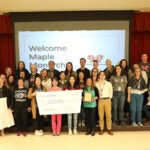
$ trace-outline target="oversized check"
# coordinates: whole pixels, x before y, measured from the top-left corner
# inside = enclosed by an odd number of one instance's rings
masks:
[[[39,110],[40,114],[40,115],[57,114],[64,114],[75,113],[79,113],[80,111],[81,106],[82,90],[66,90],[68,91],[63,91],[45,92],[37,92],[36,97]]]

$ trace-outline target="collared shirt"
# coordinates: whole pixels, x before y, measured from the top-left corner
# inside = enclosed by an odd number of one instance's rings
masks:
[[[105,80],[104,83],[96,82],[95,86],[98,88],[99,93],[99,97],[102,98],[112,98],[113,94],[113,90],[112,85],[110,82]]]

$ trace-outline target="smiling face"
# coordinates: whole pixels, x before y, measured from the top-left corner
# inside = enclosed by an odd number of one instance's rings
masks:
[[[42,86],[41,85],[41,81],[40,77],[36,77],[35,82],[36,87]]]
[[[58,86],[58,80],[54,79],[52,81],[53,88],[54,87]]]
[[[92,86],[92,79],[90,78],[89,77],[86,81],[86,85],[88,86]]]
[[[69,79],[70,84],[73,85],[74,85],[75,81],[75,77],[71,76]]]

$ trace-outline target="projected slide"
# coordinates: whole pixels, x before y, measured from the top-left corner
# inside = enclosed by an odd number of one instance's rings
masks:
[[[24,61],[27,69],[30,70],[30,64],[36,64],[39,71],[44,68],[48,68],[48,63],[50,60],[55,61],[56,65],[55,67],[60,71],[65,70],[65,66],[67,62],[72,61],[74,70],[80,67],[80,63],[79,62],[80,58],[84,57],[87,61],[86,68],[92,69],[92,60],[98,60],[100,70],[102,70],[106,67],[105,64],[106,59],[111,59],[114,66],[121,60],[119,59],[125,58],[125,30],[94,30],[88,31],[84,30],[80,31],[30,31],[19,31],[19,60]]]

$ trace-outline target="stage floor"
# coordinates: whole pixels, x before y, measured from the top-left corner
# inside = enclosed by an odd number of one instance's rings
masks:
[[[108,135],[107,131],[102,135],[98,135],[98,131],[94,137],[90,136],[92,135],[86,136],[84,132],[79,132],[79,134],[70,136],[66,132],[62,132],[60,136],[53,137],[50,132],[45,132],[44,136],[40,137],[34,136],[33,132],[29,132],[27,136],[26,137],[20,136],[16,136],[16,133],[9,133],[7,132],[4,137],[0,137],[0,150],[30,150],[28,149],[37,150],[46,150],[50,149],[55,150],[82,150],[80,149],[87,150],[138,150],[150,150],[150,131],[116,131],[113,136]]]

